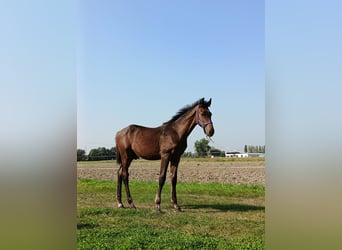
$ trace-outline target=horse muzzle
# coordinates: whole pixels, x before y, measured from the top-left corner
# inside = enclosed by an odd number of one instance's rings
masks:
[[[204,132],[207,136],[212,137],[214,134],[214,128],[212,123],[208,123],[210,124],[206,124],[203,128]]]
[[[203,128],[205,134],[210,137],[213,136],[214,132],[213,122],[211,121],[205,122],[199,119],[198,118],[197,123],[198,125]]]

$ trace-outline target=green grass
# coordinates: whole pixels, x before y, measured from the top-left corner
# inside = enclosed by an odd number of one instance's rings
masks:
[[[78,183],[78,216],[77,233],[78,249],[264,249],[264,216],[265,212],[264,203],[265,186],[257,185],[253,186],[221,184],[180,183],[177,185],[178,201],[182,208],[182,212],[174,212],[170,200],[170,188],[167,183],[163,189],[162,200],[162,213],[156,212],[154,208],[154,198],[158,183],[146,182],[131,182],[130,186],[133,198],[137,209],[116,209],[115,191],[116,192],[115,182],[81,179]]]

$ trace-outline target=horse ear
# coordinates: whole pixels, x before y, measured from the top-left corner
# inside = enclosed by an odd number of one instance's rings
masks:
[[[211,103],[211,99],[212,101],[211,97],[207,103],[207,107],[210,107]]]
[[[202,106],[206,103],[205,102],[204,98],[201,98],[199,101],[199,105]]]

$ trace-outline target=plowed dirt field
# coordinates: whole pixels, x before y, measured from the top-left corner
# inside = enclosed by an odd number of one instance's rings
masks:
[[[208,183],[213,182],[220,183],[243,184],[265,184],[265,161],[253,159],[249,160],[243,159],[227,160],[225,159],[219,160],[215,159],[205,159],[201,160],[195,159],[182,159],[178,168],[178,182],[195,182]],[[116,181],[118,165],[115,161],[100,161],[96,162],[77,162],[77,174],[78,178],[88,178],[102,180],[111,180]],[[159,175],[160,161],[134,160],[129,169],[129,174],[130,181],[138,180],[141,181],[158,181]],[[169,183],[169,178],[166,179]]]

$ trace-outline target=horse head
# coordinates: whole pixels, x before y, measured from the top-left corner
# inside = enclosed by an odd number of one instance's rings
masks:
[[[209,108],[211,104],[211,98],[207,101],[203,98],[201,99],[200,99],[196,108],[196,116],[197,124],[203,128],[205,134],[210,137],[213,136],[214,132],[214,128],[213,123],[211,119],[212,114],[209,109]]]

